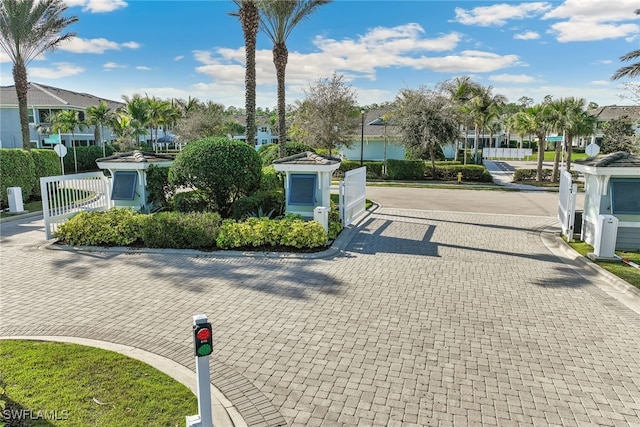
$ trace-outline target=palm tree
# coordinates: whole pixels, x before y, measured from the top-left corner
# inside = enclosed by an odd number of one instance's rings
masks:
[[[535,121],[533,117],[525,110],[521,110],[515,114],[510,118],[510,126],[519,136],[519,148],[522,149],[524,136],[533,134],[535,130]]]
[[[246,116],[245,141],[250,144],[253,144],[257,133],[255,110],[256,106],[256,68],[255,59],[257,34],[260,22],[260,14],[255,0],[234,0],[234,2],[239,8],[238,12],[234,12],[230,15],[239,17],[243,32],[245,45],[245,107]]]
[[[103,150],[103,157],[106,157],[106,144],[104,140],[104,126],[109,123],[113,114],[105,101],[101,101],[98,106],[91,106],[87,107],[86,111],[87,123],[90,125],[94,125],[99,132],[97,140],[99,145],[101,145]]]
[[[279,150],[279,155],[283,158],[286,154],[286,133],[285,75],[288,58],[287,40],[292,31],[302,20],[306,18],[320,6],[328,3],[332,0],[260,0],[258,4],[260,12],[260,25],[262,29],[273,43],[272,53],[277,76],[277,95]]]
[[[526,114],[530,116],[531,128],[538,139],[538,150],[536,174],[536,182],[542,182],[542,172],[545,150],[545,146],[546,138],[549,132],[553,127],[553,121],[551,115],[551,109],[550,104],[543,102],[543,103],[535,105],[526,109]]]
[[[475,129],[474,146],[474,160],[477,164],[478,160],[479,135],[492,120],[500,117],[500,110],[502,106],[507,100],[505,96],[500,94],[492,94],[493,87],[489,86],[485,87],[480,85],[473,92],[473,96],[470,101],[469,106],[470,112],[473,119]]]
[[[149,109],[148,104],[145,99],[138,94],[134,94],[130,99],[127,95],[122,97],[126,104],[123,111],[130,117],[130,126],[134,126],[134,129],[132,133],[136,138],[136,144],[140,146],[140,136],[147,134],[146,128],[149,123]]]
[[[477,83],[472,81],[470,76],[464,76],[448,80],[441,84],[441,89],[448,95],[450,100],[454,103],[459,114],[460,126],[462,129],[464,136],[464,141],[463,145],[465,154],[464,159],[466,165],[466,150],[467,142],[468,122],[469,124],[468,115],[464,113],[474,95],[474,94],[481,86]],[[456,161],[458,158],[458,150],[456,145],[455,156]]]
[[[79,119],[78,111],[74,110],[63,110],[53,115],[52,120],[51,131],[56,132],[71,133],[71,143],[73,150],[75,170],[76,174],[78,170],[76,148],[74,140],[75,138],[75,129],[80,128],[81,129],[85,127],[84,122]]]
[[[62,17],[68,6],[61,0],[40,0],[36,3],[32,0],[1,0],[0,35],[0,46],[7,54],[13,63],[13,76],[18,102],[19,114],[23,148],[28,150],[31,146],[30,141],[27,96],[28,86],[27,65],[35,58],[45,52],[55,50],[60,42],[75,36],[77,34],[71,32],[60,34],[66,27],[77,21],[77,17]]]
[[[628,66],[625,66],[618,69],[611,78],[611,80],[616,80],[620,79],[624,77],[636,77],[640,75],[640,62],[636,62]],[[640,58],[640,50],[634,50],[620,57],[620,61],[628,61],[638,59]],[[637,15],[640,15],[640,9],[637,9],[633,12]]]

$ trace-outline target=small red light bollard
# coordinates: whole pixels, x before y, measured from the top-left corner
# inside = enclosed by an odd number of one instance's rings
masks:
[[[198,406],[199,414],[186,417],[186,427],[213,427],[211,401],[209,357],[213,349],[213,336],[211,323],[209,323],[206,315],[202,314],[193,316],[193,330],[196,370]]]

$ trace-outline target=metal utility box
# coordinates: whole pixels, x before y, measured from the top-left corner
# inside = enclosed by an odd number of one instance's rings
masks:
[[[594,241],[594,253],[597,257],[606,258],[614,258],[618,227],[618,219],[612,215],[599,215],[596,227],[596,231]]]
[[[9,209],[10,213],[15,213],[24,212],[22,193],[21,187],[8,187],[7,190]]]

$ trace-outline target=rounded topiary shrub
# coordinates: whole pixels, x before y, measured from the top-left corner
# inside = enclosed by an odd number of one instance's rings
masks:
[[[176,157],[169,171],[169,182],[174,185],[187,187],[200,190],[208,195],[223,217],[228,216],[233,203],[239,198],[252,193],[260,186],[262,162],[254,148],[243,142],[219,137],[213,137],[188,143]]]

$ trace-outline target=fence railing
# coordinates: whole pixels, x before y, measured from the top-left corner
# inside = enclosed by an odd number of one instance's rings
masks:
[[[366,166],[345,172],[344,180],[339,182],[339,203],[340,217],[344,226],[348,226],[356,218],[364,212],[366,208]]]
[[[531,156],[533,151],[529,147],[528,149],[510,148],[482,148],[482,154],[483,158],[490,159],[522,159],[528,156]]]
[[[110,180],[101,172],[86,173],[60,176],[46,177],[40,178],[44,221],[46,238],[51,239],[57,227],[78,212],[88,210],[109,210],[113,205],[110,192],[111,187]]]

